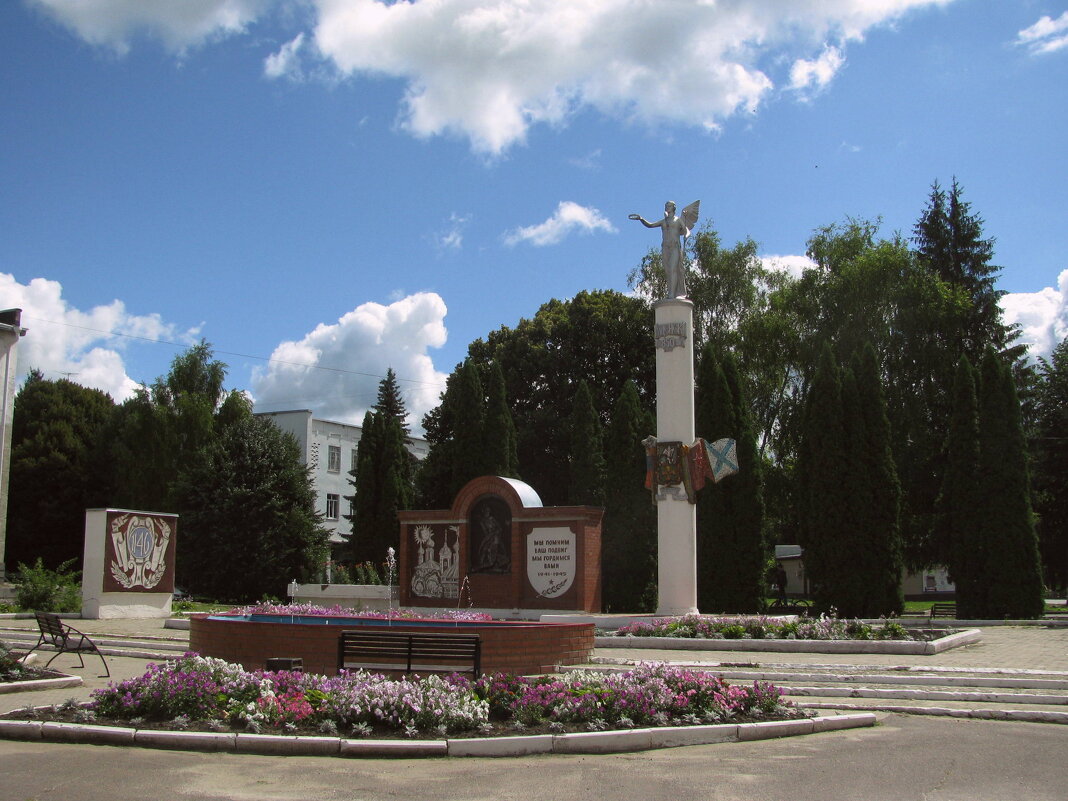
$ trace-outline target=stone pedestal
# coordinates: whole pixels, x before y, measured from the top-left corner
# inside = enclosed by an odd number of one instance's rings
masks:
[[[82,618],[164,618],[170,616],[174,587],[174,560],[178,515],[113,509],[87,510],[82,578]]]
[[[662,300],[655,304],[656,378],[657,440],[661,442],[677,441],[689,445],[695,438],[694,413],[693,302],[682,298]],[[658,615],[680,615],[697,612],[696,565],[696,509],[682,492],[658,500]]]

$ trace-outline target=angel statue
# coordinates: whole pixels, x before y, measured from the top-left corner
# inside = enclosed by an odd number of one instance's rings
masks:
[[[675,216],[676,206],[672,200],[665,203],[665,214],[663,219],[656,222],[649,222],[637,214],[629,214],[629,219],[638,221],[648,228],[661,227],[663,236],[662,253],[662,262],[667,279],[666,298],[686,297],[687,291],[682,260],[683,241],[690,233],[698,219],[700,200],[687,205],[682,211],[681,218]]]

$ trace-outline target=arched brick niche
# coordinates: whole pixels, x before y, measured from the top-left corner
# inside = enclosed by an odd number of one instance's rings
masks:
[[[400,513],[399,595],[402,606],[473,606],[478,608],[568,610],[595,612],[601,611],[601,507],[544,507],[533,488],[519,480],[485,475],[470,481],[458,492],[449,510],[406,511]]]

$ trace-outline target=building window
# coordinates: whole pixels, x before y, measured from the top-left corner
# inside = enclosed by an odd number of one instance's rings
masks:
[[[340,446],[329,445],[328,448],[328,472],[340,472],[341,456],[341,450]]]
[[[339,516],[339,494],[326,494],[326,519],[331,520],[337,520]]]
[[[358,452],[355,448],[351,450],[350,471],[355,473],[357,469],[358,459]]]

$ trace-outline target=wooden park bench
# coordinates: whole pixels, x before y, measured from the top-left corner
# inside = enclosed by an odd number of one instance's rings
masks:
[[[85,667],[82,653],[96,653],[101,659],[104,665],[107,677],[110,677],[110,671],[104,656],[94,642],[86,635],[61,621],[59,617],[53,613],[36,611],[35,616],[40,632],[39,640],[26,655],[43,646],[47,646],[56,649],[57,653],[45,664],[46,669],[56,657],[64,653],[72,653],[78,655],[81,669]]]
[[[931,605],[930,614],[931,621],[937,617],[957,618],[957,607],[955,602],[937,602]]]
[[[377,671],[469,673],[475,678],[480,677],[481,642],[478,634],[460,633],[428,633],[391,630],[383,626],[380,631],[342,631],[339,638],[338,653],[338,669],[362,669]]]

